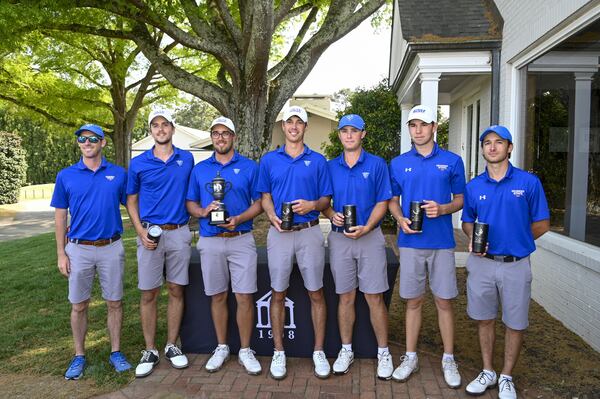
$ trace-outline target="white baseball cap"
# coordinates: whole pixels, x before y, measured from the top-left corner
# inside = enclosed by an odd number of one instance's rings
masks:
[[[427,123],[433,122],[437,122],[437,116],[430,107],[423,105],[417,105],[411,109],[408,115],[407,123],[412,120],[417,119]]]
[[[171,123],[174,123],[174,119],[170,111],[169,111],[165,109],[156,109],[151,112],[148,118],[148,122],[149,126],[152,123],[153,119],[159,116],[161,116]]]
[[[283,116],[283,120],[285,121],[292,117],[292,116],[296,116],[300,118],[304,123],[308,123],[308,118],[307,113],[305,109],[299,106],[292,106],[285,110]]]
[[[216,125],[223,125],[227,127],[230,130],[235,133],[235,126],[231,119],[228,118],[223,116],[219,116],[219,117],[213,120],[210,126],[210,130],[211,129]]]

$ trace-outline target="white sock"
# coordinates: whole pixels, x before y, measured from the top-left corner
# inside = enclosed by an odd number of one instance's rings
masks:
[[[352,352],[352,345],[351,343],[349,344],[342,344],[342,348],[348,351]]]
[[[274,355],[277,354],[285,355],[285,351],[282,351],[274,350]]]
[[[382,355],[386,353],[389,353],[389,348],[387,347],[382,347],[384,348],[378,347],[378,355]]]
[[[248,348],[240,348],[239,352],[245,352],[250,350],[250,347],[246,347]]]
[[[228,350],[228,345],[226,344],[218,344],[218,348],[222,348],[220,349],[227,348]]]
[[[444,353],[443,356],[442,361],[450,360],[454,360],[454,358],[453,354]]]
[[[500,374],[500,379],[506,379],[510,381],[512,381],[512,376],[503,374]]]
[[[407,352],[405,353],[408,358],[412,360],[417,357],[417,353],[415,352]]]

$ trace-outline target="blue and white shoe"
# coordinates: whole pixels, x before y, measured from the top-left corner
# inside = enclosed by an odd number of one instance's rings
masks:
[[[114,367],[116,371],[120,373],[131,369],[132,367],[130,363],[127,360],[125,356],[122,352],[118,351],[111,353],[109,359],[110,364]]]
[[[81,355],[75,355],[72,360],[70,364],[64,375],[66,380],[78,380],[83,376],[86,363],[85,356]]]

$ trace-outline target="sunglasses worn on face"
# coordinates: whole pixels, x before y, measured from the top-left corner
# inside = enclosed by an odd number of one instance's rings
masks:
[[[215,131],[211,131],[211,137],[215,139],[219,137],[221,137],[227,139],[233,136],[234,135],[232,132],[228,131],[221,131],[223,132]]]
[[[82,144],[88,141],[93,144],[94,144],[98,143],[101,139],[99,137],[93,136],[78,136],[77,138],[77,142]]]

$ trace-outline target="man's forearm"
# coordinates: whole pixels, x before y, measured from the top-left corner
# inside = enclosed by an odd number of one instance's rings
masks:
[[[56,240],[57,254],[64,254],[65,252],[66,239],[67,221],[67,217],[66,210],[62,210],[56,209],[55,212],[55,236]]]
[[[239,223],[243,223],[249,220],[253,219],[261,213],[262,213],[263,209],[262,204],[262,200],[258,200],[253,202],[251,206],[245,211],[239,215]]]
[[[397,221],[404,217],[399,202],[399,196],[395,196],[390,199],[388,206],[388,210],[389,209],[392,215]]]
[[[456,194],[455,196],[454,194],[452,201],[449,203],[440,205],[440,214],[443,215],[451,214],[456,212],[463,208],[464,200],[464,196],[461,194]]]
[[[267,216],[271,217],[272,216],[276,216],[275,213],[275,209],[271,195],[268,193],[263,193],[261,198],[261,202],[262,208],[267,215]]]
[[[320,212],[327,209],[329,206],[330,208],[331,201],[331,197],[329,196],[323,196],[325,197],[321,197],[316,201],[315,206],[315,210]]]
[[[388,201],[382,201],[377,203],[373,209],[365,226],[370,230],[374,229],[377,224],[382,220],[386,213],[388,208]]]
[[[128,195],[127,199],[127,203],[126,207],[132,223],[135,229],[138,234],[143,228],[139,214],[138,195],[134,194],[135,195]]]
[[[465,222],[463,222],[462,225],[462,229],[463,231],[469,239],[471,239],[473,231],[474,225],[473,223]]]

